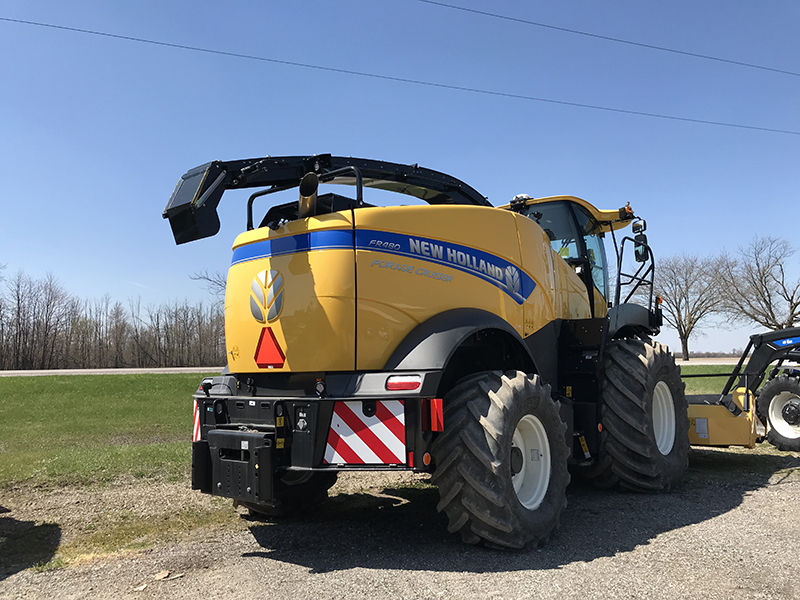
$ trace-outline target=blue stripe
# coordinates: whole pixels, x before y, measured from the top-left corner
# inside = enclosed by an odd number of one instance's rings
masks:
[[[498,256],[471,247],[435,239],[375,230],[355,230],[355,249],[365,250],[395,255],[445,266],[479,278],[503,291],[518,304],[522,304],[532,293],[536,285],[535,281],[516,265]],[[248,244],[233,250],[232,265],[259,259],[310,251],[333,249],[354,249],[353,230],[327,230],[306,233]]]
[[[795,344],[800,343],[800,338],[788,338],[786,339],[780,340],[773,342],[775,345],[783,347],[789,346]]]
[[[500,257],[471,247],[424,237],[370,230],[356,230],[356,249],[386,253],[429,262],[455,269],[479,278],[502,290],[520,305],[530,296],[536,285],[535,281],[516,265]]]
[[[268,257],[292,254],[301,252],[331,249],[353,249],[353,237],[352,230],[328,230],[303,233],[292,236],[262,241],[242,246],[234,250],[232,260],[232,265]]]

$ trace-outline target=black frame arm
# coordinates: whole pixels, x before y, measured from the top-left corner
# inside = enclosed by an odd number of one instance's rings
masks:
[[[335,176],[327,183],[357,185],[353,172],[360,173],[363,187],[371,187],[409,195],[433,204],[454,204],[484,206],[492,206],[486,198],[469,185],[449,175],[414,165],[407,165],[366,159],[326,155],[271,157],[223,162],[214,161],[191,170],[181,178],[163,212],[163,217],[169,220],[177,244],[215,235],[220,230],[216,209],[225,190],[258,187],[266,187],[271,191],[278,191],[298,186],[303,176],[310,172],[317,173],[324,182],[328,173]]]

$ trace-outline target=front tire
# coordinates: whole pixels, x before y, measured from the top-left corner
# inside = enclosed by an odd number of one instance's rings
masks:
[[[538,376],[515,371],[503,375],[499,372],[480,373],[462,380],[445,396],[444,431],[433,441],[432,452],[437,466],[431,480],[439,487],[440,501],[436,509],[447,514],[450,532],[460,534],[465,543],[476,544],[482,541],[488,545],[506,548],[521,548],[528,544],[543,544],[559,527],[560,516],[566,505],[565,489],[570,479],[567,468],[569,450],[565,438],[566,426],[559,416],[559,404],[550,398],[550,387],[542,384]]]
[[[601,416],[602,429],[599,456],[595,465],[588,470],[588,475],[598,487],[612,487],[641,492],[668,492],[681,482],[688,466],[688,407],[684,392],[685,386],[680,377],[680,371],[667,347],[660,343],[635,339],[613,340],[607,347],[602,397]]]
[[[795,377],[788,377],[784,375],[771,380],[764,385],[759,394],[757,404],[757,413],[765,418],[769,427],[767,439],[773,446],[783,451],[800,451],[800,381]]]

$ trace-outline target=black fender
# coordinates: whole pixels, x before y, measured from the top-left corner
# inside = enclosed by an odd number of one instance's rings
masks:
[[[536,364],[530,351],[517,331],[504,319],[486,311],[472,308],[459,308],[440,313],[417,325],[398,346],[387,362],[384,371],[416,371],[437,369],[446,370],[456,350],[471,336],[482,331],[501,331],[511,337],[517,345],[521,354],[529,360],[535,370]]]
[[[659,332],[661,324],[660,314],[657,312],[652,312],[645,307],[637,304],[629,303],[623,303],[609,309],[608,316],[609,321],[608,330],[608,338],[610,339],[618,336],[623,337],[632,334],[637,334],[644,333],[650,335],[655,335]]]

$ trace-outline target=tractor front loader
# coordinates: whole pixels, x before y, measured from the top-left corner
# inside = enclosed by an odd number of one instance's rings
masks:
[[[207,163],[183,175],[164,212],[178,244],[214,235],[220,229],[216,208],[226,190],[257,188],[246,203],[247,230],[235,239],[225,301],[226,368],[221,376],[204,379],[194,397],[192,485],[197,490],[233,499],[256,514],[272,515],[313,510],[343,470],[427,471],[440,491],[438,510],[446,514],[449,530],[468,542],[512,548],[545,542],[559,527],[571,465],[584,471],[600,486],[652,492],[667,491],[680,482],[687,465],[689,423],[683,383],[669,349],[651,339],[661,327],[661,313],[652,293],[653,257],[641,222],[629,207],[601,211],[579,197],[563,196],[535,199],[522,195],[497,209],[469,185],[448,175],[420,167],[363,159],[316,155]],[[616,246],[617,287],[612,301],[604,237],[633,224],[635,234]],[[375,189],[401,194],[419,204],[387,207],[369,204]],[[283,191],[294,197],[257,212],[265,196]],[[636,270],[630,273],[623,260],[625,246],[633,246]],[[355,189],[350,197],[332,190],[343,184]]]
[[[758,441],[765,438],[779,450],[800,452],[800,340],[800,328],[790,328],[751,336],[748,344],[732,373],[725,375],[728,379],[719,396],[700,395],[688,397],[690,424],[689,435],[692,445],[709,446],[742,446],[753,448]],[[708,377],[708,375],[684,375],[684,377]]]

